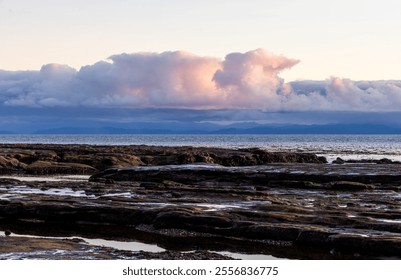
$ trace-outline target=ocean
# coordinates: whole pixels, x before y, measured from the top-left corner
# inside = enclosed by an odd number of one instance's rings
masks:
[[[55,144],[80,144],[103,145],[144,145],[167,146],[183,146],[237,148],[243,148],[256,147],[272,151],[286,151],[314,153],[320,156],[325,156],[330,162],[338,157],[346,160],[351,159],[376,159],[387,158],[392,160],[401,161],[401,135],[325,135],[318,134],[308,135],[304,134],[296,135],[248,135],[238,134],[216,135],[194,134],[146,134],[117,135],[113,134],[105,135],[84,135],[62,134],[52,135],[47,134],[45,135],[0,135],[0,143],[32,143]]]

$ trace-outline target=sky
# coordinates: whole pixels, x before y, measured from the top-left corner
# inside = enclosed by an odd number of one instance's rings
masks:
[[[272,53],[300,60],[301,64],[281,74],[287,81],[308,79],[319,80],[335,76],[359,80],[398,79],[398,67],[401,62],[401,37],[398,33],[401,27],[401,2],[396,0],[338,0],[334,1],[304,0],[205,0],[199,1],[177,0],[69,0],[1,0],[0,5],[0,31],[2,43],[0,49],[0,70],[39,70],[43,64],[53,63],[66,64],[77,69],[106,59],[112,55],[123,53],[175,51],[182,50],[199,55],[223,58],[227,54],[233,52],[244,52],[259,48],[266,49]]]
[[[56,117],[58,107],[78,111],[88,119],[98,119],[100,114],[93,109],[105,110],[117,120],[120,115],[117,110],[131,110],[132,115],[144,114],[147,109],[152,121],[165,121],[166,114],[155,117],[155,110],[167,110],[169,119],[177,122],[174,111],[185,119],[196,111],[197,121],[225,122],[256,121],[261,123],[282,122],[273,113],[279,113],[287,121],[303,123],[344,122],[335,112],[355,112],[351,115],[357,123],[374,117],[366,118],[366,114],[398,113],[401,107],[401,87],[399,66],[401,62],[401,18],[399,14],[401,2],[394,0],[371,1],[340,0],[334,1],[302,0],[207,0],[199,1],[177,0],[81,0],[0,0],[0,109],[8,114],[0,117],[0,124],[8,129],[15,123],[29,123],[29,119],[47,119]],[[302,112],[294,117],[283,116],[284,112]],[[31,115],[23,114],[25,108]]]

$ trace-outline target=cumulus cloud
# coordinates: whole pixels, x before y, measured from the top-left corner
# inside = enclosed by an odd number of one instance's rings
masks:
[[[223,59],[212,57],[204,57],[181,51],[158,53],[141,53],[113,55],[106,61],[102,61],[76,70],[66,65],[52,64],[44,65],[40,71],[0,71],[0,104],[7,106],[54,107],[66,107],[77,106],[110,108],[115,107],[134,108],[229,109],[261,109],[267,111],[303,111],[307,110],[356,111],[398,111],[401,104],[401,81],[370,81],[360,82],[334,77],[324,81],[303,81],[286,83],[279,76],[280,72],[298,64],[298,60],[272,54],[261,48],[244,53],[230,53]]]
[[[333,77],[325,81],[316,82],[304,81],[292,83],[293,92],[288,100],[287,107],[299,110],[317,110],[317,109],[329,111],[399,111],[401,103],[401,81],[353,81],[349,79],[345,79]]]
[[[272,55],[261,49],[243,54],[239,53],[228,54],[222,64],[222,69],[216,72],[213,79],[218,87],[227,93],[228,99],[234,104],[253,108],[261,106],[266,108],[279,107],[280,96],[289,92],[289,87],[284,85],[284,81],[278,77],[278,72],[296,65],[299,61],[281,56]]]
[[[262,49],[258,49],[244,53],[233,53],[228,55],[222,60],[218,58],[197,56],[186,52],[143,53],[112,55],[109,62],[102,61],[92,65],[83,67],[77,71],[65,65],[50,64],[43,66],[41,70],[36,72],[10,72],[4,71],[0,73],[0,99],[5,105],[34,106],[74,106],[78,105],[93,106],[122,106],[138,108],[154,107],[173,108],[204,108],[208,109],[217,108],[252,108],[261,106],[267,109],[273,103],[277,104],[278,96],[287,90],[283,80],[278,77],[279,72],[296,64],[298,60],[290,59],[280,56],[273,55]]]
[[[64,65],[52,64],[42,66],[41,71],[18,71],[14,72],[0,71],[0,100],[2,100],[5,105],[24,106],[54,106],[58,105],[65,106],[71,104],[68,100],[70,95],[74,93],[70,91],[74,83],[77,71],[74,69]]]

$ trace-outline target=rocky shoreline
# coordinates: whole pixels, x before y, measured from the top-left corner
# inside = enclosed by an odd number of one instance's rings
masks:
[[[337,164],[328,164],[326,160],[313,154],[293,153],[273,153],[257,149],[242,149],[236,150],[212,148],[133,146],[46,145],[38,144],[1,144],[0,152],[0,230],[9,230],[12,235],[0,237],[0,249],[0,258],[31,258],[144,259],[152,258],[169,259],[223,259],[228,257],[213,252],[227,251],[240,253],[269,255],[279,258],[308,259],[384,259],[401,257],[401,165],[384,159],[376,162],[345,162],[338,160]],[[83,244],[78,240],[54,240],[53,236],[77,236],[118,240],[138,240],[144,243],[156,244],[167,251],[160,253],[152,253],[115,250]],[[50,181],[44,180],[25,182],[17,180],[19,176],[35,176],[56,174],[92,175],[89,180],[71,181]],[[49,251],[38,257],[37,253],[46,248],[67,248],[68,254],[56,256]],[[47,242],[37,242],[35,237],[16,237],[14,233],[48,237]],[[34,248],[33,253],[16,254],[26,252],[26,247]],[[25,246],[31,242],[38,246]],[[8,244],[21,244],[12,247]]]

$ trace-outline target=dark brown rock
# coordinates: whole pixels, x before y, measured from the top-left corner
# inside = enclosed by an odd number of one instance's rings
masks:
[[[0,165],[1,173],[6,173],[25,172],[39,174],[36,166],[45,162],[52,165],[52,169],[47,166],[42,167],[47,170],[41,174],[47,174],[56,168],[58,172],[66,172],[67,175],[75,167],[63,168],[64,166],[80,164],[89,166],[95,170],[104,170],[110,168],[126,168],[132,166],[145,166],[174,165],[198,163],[206,163],[217,164],[225,166],[251,166],[282,162],[283,163],[295,162],[302,163],[327,163],[326,159],[312,154],[304,153],[270,152],[259,149],[242,149],[238,150],[217,148],[173,147],[139,146],[105,146],[71,145],[31,144],[0,144]],[[91,171],[87,170],[86,172],[90,174]]]
[[[397,161],[393,161],[387,158],[383,158],[381,159],[362,159],[358,160],[352,159],[353,160],[342,161],[345,163],[354,163],[352,164],[359,163],[367,163],[384,164],[401,164],[401,162]]]
[[[118,250],[110,247],[89,245],[81,239],[70,239],[40,238],[28,237],[10,237],[0,239],[0,260],[9,259],[10,253],[13,253],[13,259],[18,259],[23,260],[32,259],[36,260],[40,259],[47,260],[133,260],[141,259],[180,260],[227,260],[234,259],[217,253],[202,250],[198,250],[190,252],[166,251],[154,253],[135,250],[131,251],[123,250]]]
[[[160,213],[154,221],[155,228],[170,228],[193,229],[202,229],[207,232],[209,231],[213,232],[214,231],[208,228],[226,228],[232,226],[232,221],[228,218],[216,216],[200,214],[192,214],[183,212],[175,211],[170,211],[168,212]]]
[[[88,165],[77,163],[63,163],[55,162],[39,161],[35,161],[35,162],[27,166],[26,171],[29,174],[35,174],[39,175],[50,174],[92,174],[96,172],[96,169]]]
[[[338,164],[343,164],[346,162],[344,160],[339,157],[337,157],[336,160],[335,160],[331,163]]]
[[[194,251],[200,248],[260,253],[282,257],[293,257],[305,259],[400,258],[401,218],[401,178],[398,165],[385,161],[381,164],[364,163],[342,164],[322,164],[322,160],[314,155],[290,153],[271,153],[258,149],[227,150],[211,148],[130,146],[118,147],[98,147],[82,145],[30,145],[8,146],[0,145],[4,160],[15,159],[29,166],[39,174],[59,172],[81,174],[82,170],[93,172],[93,168],[115,167],[98,172],[92,176],[89,182],[21,182],[11,179],[2,179],[0,190],[0,229],[29,234],[47,233],[59,236],[81,236],[85,234],[95,238],[120,239],[136,239],[170,248],[161,258],[210,258],[214,257],[202,251],[200,255],[185,256],[176,250]],[[102,252],[110,258],[119,256],[145,258],[153,258],[152,253],[135,254],[115,254],[107,250]],[[74,249],[79,242],[71,244],[52,243],[51,247],[64,246]],[[25,173],[27,168],[22,166],[9,166]],[[37,251],[50,244],[38,244]]]
[[[348,181],[336,181],[329,184],[331,188],[337,190],[347,190],[351,191],[356,190],[360,190],[373,189],[374,187],[373,185],[356,182]]]

